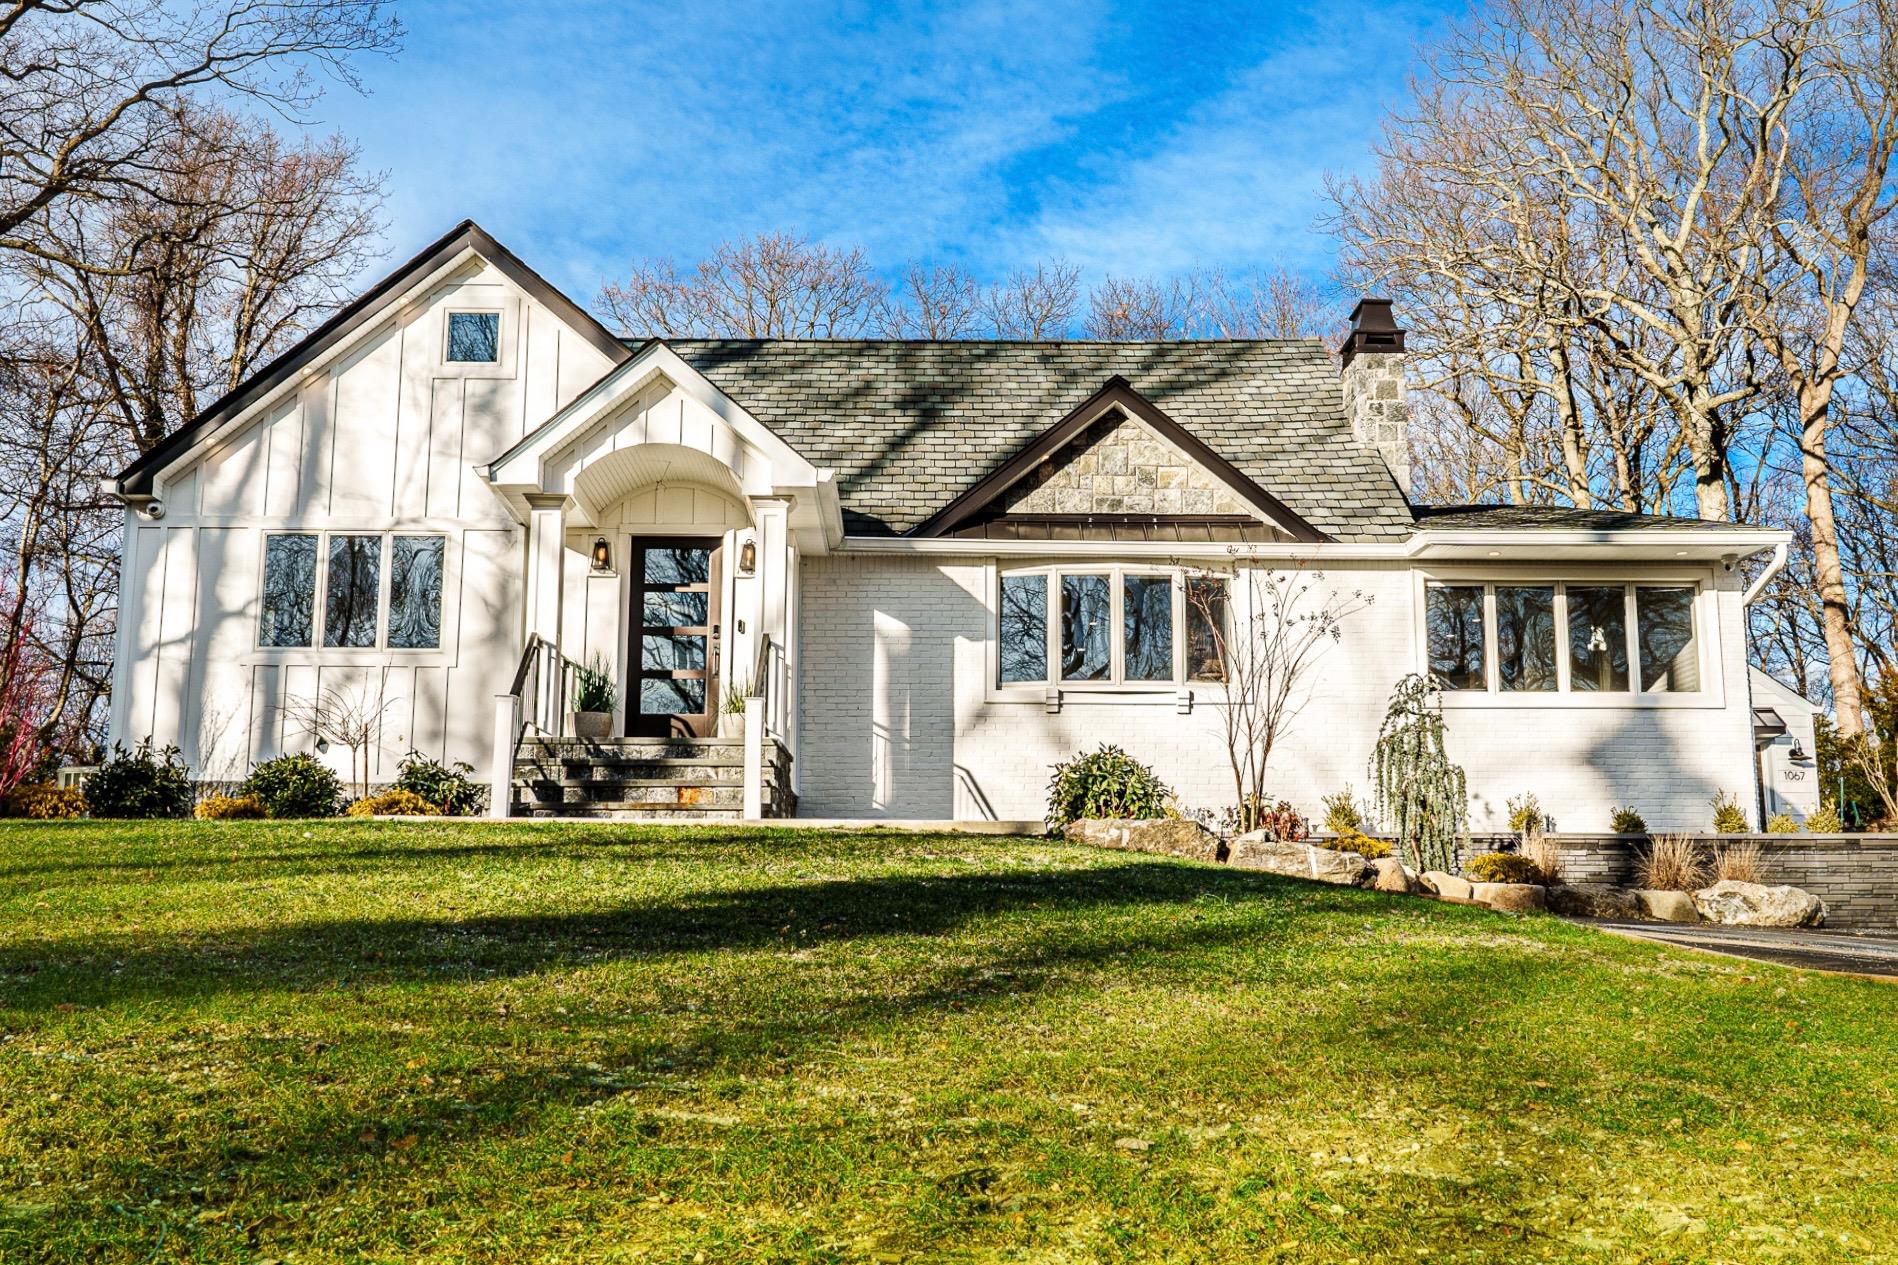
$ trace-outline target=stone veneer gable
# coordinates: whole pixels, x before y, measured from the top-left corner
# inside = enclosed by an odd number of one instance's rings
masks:
[[[1053,455],[1034,474],[1010,490],[1003,501],[1003,513],[1038,514],[1137,514],[1248,515],[1252,511],[1221,481],[1137,418],[1110,414],[1090,425],[1080,436]]]

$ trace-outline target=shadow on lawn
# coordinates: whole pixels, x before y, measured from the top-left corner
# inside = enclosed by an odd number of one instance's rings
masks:
[[[496,914],[454,918],[351,919],[165,935],[141,932],[94,934],[11,944],[0,950],[0,970],[15,1010],[228,992],[524,975],[551,967],[618,959],[654,959],[694,953],[810,948],[830,942],[952,933],[974,921],[1032,911],[1053,914],[1276,896],[1301,913],[1368,914],[1381,908],[1380,897],[1348,889],[1320,888],[1267,875],[1199,867],[1131,863],[1069,870],[927,876],[895,875],[703,891],[662,903],[545,914]]]

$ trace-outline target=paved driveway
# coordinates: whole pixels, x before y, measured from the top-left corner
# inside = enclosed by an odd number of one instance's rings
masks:
[[[1898,936],[1871,936],[1807,930],[1786,930],[1636,922],[1602,922],[1590,924],[1617,934],[1808,969],[1898,978]]]

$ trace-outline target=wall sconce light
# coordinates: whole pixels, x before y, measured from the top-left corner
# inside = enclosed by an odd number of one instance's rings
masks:
[[[612,562],[609,540],[604,536],[598,536],[592,545],[591,562],[592,570],[597,573],[611,572]]]
[[[742,545],[739,552],[738,569],[739,574],[743,576],[751,576],[755,574],[757,562],[757,547],[755,538],[748,538]]]
[[[1795,762],[1802,762],[1806,760],[1807,756],[1800,741],[1795,737],[1789,756],[1790,759]]]

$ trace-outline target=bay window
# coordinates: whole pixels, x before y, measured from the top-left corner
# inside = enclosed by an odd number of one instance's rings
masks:
[[[434,650],[440,646],[446,537],[435,534],[284,532],[265,534],[258,646],[266,648],[357,650],[367,649]]]
[[[1188,680],[1223,681],[1224,623],[1229,605],[1224,577],[1184,576],[1176,570],[1110,565],[1013,571],[1000,575],[996,598],[996,683],[1004,687],[1049,684],[1111,689],[1175,685]],[[1215,636],[1212,620],[1222,625]]]
[[[1696,632],[1696,591],[1692,586],[1586,582],[1535,584],[1430,582],[1425,589],[1424,648],[1430,673],[1445,692],[1616,694],[1694,693],[1701,691],[1700,644]]]

